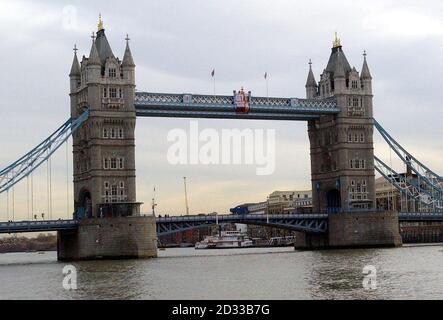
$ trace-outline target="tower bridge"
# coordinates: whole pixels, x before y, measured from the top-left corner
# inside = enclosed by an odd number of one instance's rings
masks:
[[[135,64],[127,36],[125,50],[122,60],[115,56],[106,36],[101,19],[97,31],[93,35],[89,56],[78,60],[76,48],[70,72],[70,119],[50,137],[11,165],[0,171],[0,194],[8,191],[35,170],[72,136],[73,152],[74,220],[39,222],[0,222],[0,232],[18,232],[26,230],[58,230],[58,259],[75,259],[145,257],[156,256],[156,235],[214,223],[215,219],[277,226],[302,232],[297,238],[297,247],[364,247],[401,245],[397,213],[377,211],[375,200],[375,169],[401,192],[407,194],[423,205],[424,211],[413,217],[400,215],[400,219],[435,221],[443,202],[443,179],[425,166],[396,142],[374,119],[373,106],[372,79],[365,52],[360,73],[349,64],[339,38],[334,40],[327,65],[317,82],[310,62],[306,84],[306,98],[293,98],[258,97],[242,89],[230,95],[175,94],[136,91]],[[276,216],[266,217],[242,216],[156,218],[140,214],[140,203],[136,198],[135,127],[137,117],[158,117],[306,121],[310,144],[311,170],[314,216]],[[413,185],[410,179],[405,179],[374,156],[373,138],[374,124],[376,128],[404,163],[421,178],[419,185]]]

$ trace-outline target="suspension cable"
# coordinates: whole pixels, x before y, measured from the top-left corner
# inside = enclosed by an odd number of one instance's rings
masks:
[[[49,181],[50,199],[50,206],[49,215],[49,219],[52,219],[52,209],[53,205],[52,188],[52,159],[50,156],[49,161]]]
[[[49,157],[47,161],[46,159],[47,165],[46,176],[46,180],[47,198],[47,215],[49,215],[50,205],[50,200],[49,183]],[[42,216],[42,220],[44,217],[45,216]]]
[[[392,211],[396,210],[394,208],[394,187],[392,183],[391,185],[391,201]],[[391,148],[389,148],[390,154],[390,168],[393,168],[392,163],[392,152]],[[388,200],[389,202],[389,198],[388,196]],[[400,195],[401,197],[401,192]]]
[[[26,184],[27,190],[27,219],[29,222],[30,209],[29,196],[30,198],[29,185],[29,177],[28,175],[26,179],[27,185]]]
[[[69,156],[68,143],[69,139],[65,142],[66,146],[66,211],[67,217],[69,220]]]
[[[15,188],[13,185],[12,190],[12,221],[15,221],[15,191],[14,193]]]
[[[34,198],[33,181],[33,171],[31,174],[31,220],[33,219],[34,215]]]
[[[6,193],[7,195],[7,208],[6,213],[7,217],[7,221],[9,221],[9,191],[8,189]]]

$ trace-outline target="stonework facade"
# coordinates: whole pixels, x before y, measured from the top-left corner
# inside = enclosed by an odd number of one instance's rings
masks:
[[[71,117],[76,118],[88,108],[90,112],[90,116],[86,123],[73,134],[73,159],[75,211],[77,217],[98,217],[104,215],[102,205],[113,203],[136,204],[135,145],[134,135],[136,122],[136,117],[134,105],[135,83],[135,66],[129,46],[128,41],[122,62],[114,56],[105,34],[105,30],[101,27],[93,38],[89,57],[84,56],[79,64],[76,53],[75,55],[70,74]]]
[[[385,247],[397,247],[402,245],[402,240],[399,231],[398,213],[394,212],[389,212],[368,211],[364,212],[351,212],[336,214],[330,214],[328,218],[328,232],[323,234],[304,233],[298,232],[296,234],[295,249],[306,249],[343,248]]]
[[[323,116],[318,120],[308,121],[308,130],[310,142],[311,160],[311,171],[314,212],[320,212],[356,209],[370,209],[375,208],[375,195],[373,153],[373,133],[372,78],[370,74],[365,55],[361,75],[355,68],[350,66],[343,51],[339,41],[335,41],[327,66],[317,84],[310,65],[306,88],[307,98],[314,99],[335,98],[341,111],[338,115]]]
[[[76,260],[99,259],[147,258],[157,257],[157,237],[155,220],[154,216],[135,216],[133,217],[121,217],[106,219],[94,218],[80,220],[79,230],[71,231],[67,230],[58,232],[58,246],[57,250],[58,260]]]

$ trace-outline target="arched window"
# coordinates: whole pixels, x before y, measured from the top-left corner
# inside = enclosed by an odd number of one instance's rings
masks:
[[[116,158],[111,158],[110,163],[111,169],[117,169],[117,165]]]
[[[351,83],[353,89],[357,89],[358,85],[358,82],[355,80],[354,79]]]
[[[109,167],[109,159],[108,158],[104,158],[104,169],[108,169]]]

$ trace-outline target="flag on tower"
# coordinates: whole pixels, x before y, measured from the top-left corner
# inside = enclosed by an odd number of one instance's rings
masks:
[[[268,72],[265,72],[264,77],[264,79],[267,79],[268,74],[266,73]]]
[[[211,76],[214,77],[215,73],[215,69],[213,69],[211,73]]]

